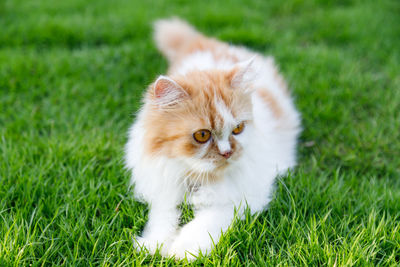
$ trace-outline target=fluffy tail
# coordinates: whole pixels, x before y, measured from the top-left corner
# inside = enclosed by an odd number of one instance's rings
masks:
[[[203,36],[198,32],[191,26],[185,22],[177,18],[173,18],[171,19],[167,19],[159,20],[154,23],[154,37],[156,44],[158,48],[165,57],[171,62],[177,59],[181,54],[185,53],[186,50],[190,45],[198,40]]]

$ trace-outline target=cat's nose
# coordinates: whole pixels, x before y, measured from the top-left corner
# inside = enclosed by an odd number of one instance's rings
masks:
[[[220,156],[221,155],[225,158],[227,159],[230,158],[233,152],[232,150],[227,150],[229,151],[220,152]]]

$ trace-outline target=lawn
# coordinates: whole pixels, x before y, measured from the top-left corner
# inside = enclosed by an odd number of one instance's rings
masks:
[[[199,257],[193,265],[348,266],[400,266],[400,2],[396,0],[286,1],[219,1],[199,0],[187,1],[72,0],[68,1],[34,0],[2,0],[0,4],[0,266],[72,265],[76,266],[177,265],[192,263],[135,252],[132,241],[146,223],[146,206],[134,201],[133,195],[128,189],[129,175],[123,166],[123,148],[127,138],[127,131],[140,104],[140,98],[147,85],[158,75],[166,71],[167,63],[156,50],[151,37],[151,22],[157,18],[179,15],[207,34],[235,44],[242,44],[262,53],[274,55],[293,92],[296,104],[302,115],[303,131],[299,143],[297,168],[277,182],[275,197],[268,210],[256,216],[247,215],[245,220],[237,221],[209,257]],[[184,207],[184,220],[190,218],[190,210]]]

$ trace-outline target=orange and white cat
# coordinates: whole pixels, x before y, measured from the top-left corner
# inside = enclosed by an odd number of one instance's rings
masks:
[[[155,26],[155,40],[159,49],[168,59],[170,66],[167,76],[160,76],[149,87],[143,99],[143,104],[131,129],[126,147],[126,165],[132,172],[132,181],[136,197],[149,204],[149,220],[141,236],[136,239],[138,248],[146,248],[153,254],[158,247],[163,255],[170,256],[194,258],[201,250],[203,254],[210,252],[219,239],[222,232],[226,231],[233,221],[235,214],[241,216],[246,206],[254,213],[264,210],[271,199],[275,177],[295,165],[297,137],[300,131],[300,117],[294,106],[285,82],[275,67],[273,59],[237,46],[230,45],[204,36],[186,23],[177,19],[156,21]],[[179,226],[180,211],[178,207],[186,196],[194,209],[194,219],[185,225]]]

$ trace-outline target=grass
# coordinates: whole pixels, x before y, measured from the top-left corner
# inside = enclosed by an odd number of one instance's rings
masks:
[[[134,201],[128,189],[129,174],[124,170],[122,160],[127,130],[139,105],[142,91],[157,75],[166,71],[167,63],[157,52],[151,39],[151,22],[157,18],[177,15],[188,20],[206,33],[232,43],[245,45],[262,53],[274,55],[293,91],[296,104],[302,113],[304,130],[299,145],[299,163],[297,169],[278,182],[275,197],[268,210],[256,216],[247,215],[245,220],[235,222],[234,226],[222,239],[210,257],[201,257],[192,265],[348,266],[400,266],[400,16],[400,4],[397,0],[285,1],[189,1],[96,1],[4,0],[0,5],[0,266],[52,265],[101,266],[146,265],[178,265],[190,263],[134,252],[132,238],[139,234],[146,221],[146,207]],[[185,209],[184,220],[191,212]]]

